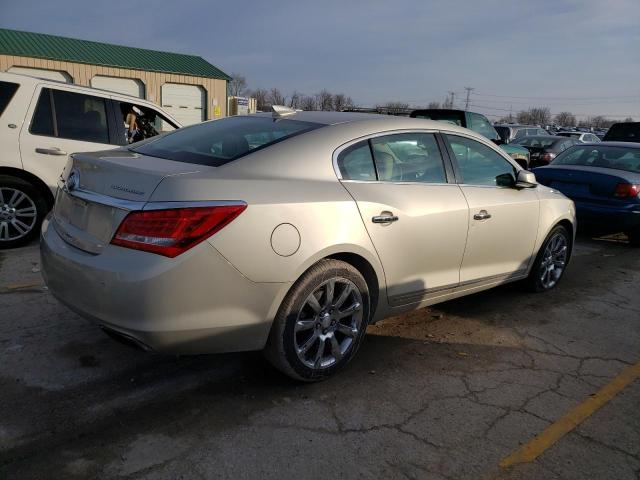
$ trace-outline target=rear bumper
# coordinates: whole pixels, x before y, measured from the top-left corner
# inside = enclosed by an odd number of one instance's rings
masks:
[[[608,206],[578,201],[575,201],[576,209],[579,226],[591,229],[595,229],[604,232],[610,232],[627,231],[640,227],[640,205],[636,204],[628,204],[620,206]]]
[[[235,351],[257,350],[264,347],[272,324],[269,314],[288,288],[288,284],[251,282],[226,261],[207,241],[174,259],[109,245],[98,255],[89,254],[65,242],[48,219],[43,223],[41,238],[42,271],[47,285],[54,296],[77,313],[110,331],[130,338],[145,348],[164,353],[181,354],[217,353]]]

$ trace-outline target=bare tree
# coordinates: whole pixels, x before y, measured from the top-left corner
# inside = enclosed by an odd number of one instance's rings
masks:
[[[316,96],[317,109],[324,111],[329,111],[333,110],[333,95],[327,90],[323,88]]]
[[[516,119],[512,113],[510,113],[506,116],[501,117],[498,121],[498,123],[514,123]]]
[[[347,107],[347,97],[342,93],[340,93],[333,96],[333,108],[337,111],[342,111],[346,109]]]
[[[427,107],[429,109],[440,109],[441,107],[439,102],[430,102]]]
[[[286,103],[286,99],[281,93],[278,88],[275,88],[275,87],[270,89],[268,97],[268,102],[272,105],[283,105]]]
[[[556,115],[554,120],[557,125],[564,126],[576,126],[577,122],[576,121],[576,117],[570,112],[561,112]]]
[[[228,91],[229,95],[234,96],[240,96],[244,94],[246,90],[247,86],[247,82],[245,77],[238,73],[231,73],[231,79],[228,83]]]
[[[626,117],[628,118],[625,118],[623,122],[627,123],[632,122],[635,120],[631,117]]]
[[[454,105],[453,94],[453,92],[451,95],[447,95],[447,96],[442,104],[442,108],[445,109],[452,109]]]
[[[518,112],[517,119],[519,123],[535,125],[539,125],[543,126],[549,123],[551,119],[551,113],[549,107],[534,107],[526,111]]]
[[[300,105],[301,109],[307,111],[313,111],[317,109],[317,107],[316,100],[314,96],[308,96],[306,95],[301,98]]]
[[[290,98],[289,105],[290,108],[296,109],[300,109],[301,105],[302,95],[298,92],[294,90]]]
[[[268,99],[269,93],[266,89],[258,88],[249,94],[256,99],[256,108],[260,111],[264,111],[268,105]]]

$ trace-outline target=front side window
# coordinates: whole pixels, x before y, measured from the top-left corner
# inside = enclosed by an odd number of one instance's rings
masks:
[[[446,177],[442,157],[434,134],[428,133],[405,133],[378,137],[371,139],[371,143],[379,181],[430,183],[446,183]]]
[[[343,151],[338,155],[337,163],[343,180],[376,181],[376,173],[370,147],[368,141],[363,141],[350,146]]]
[[[472,130],[490,139],[498,139],[497,132],[487,119],[482,115],[475,113],[469,113],[470,123],[472,124],[468,127]]]
[[[146,106],[135,104],[120,102],[120,113],[124,124],[127,142],[131,143],[146,139],[151,138],[160,134],[176,130],[177,126],[163,115],[155,110]]]
[[[465,137],[449,134],[447,137],[456,159],[461,174],[463,178],[462,183],[471,185],[490,186],[511,186],[515,183],[517,170],[514,166],[491,148],[477,141]]]
[[[131,150],[144,154],[170,160],[216,167],[291,137],[322,127],[322,124],[307,122],[284,118],[275,119],[269,116],[237,116],[193,125],[178,130],[139,146],[132,145]]]
[[[82,141],[109,144],[109,132],[107,120],[106,103],[104,98],[61,90],[53,90],[53,97],[55,109],[55,117],[57,128],[57,137]]]
[[[18,84],[10,82],[0,81],[0,115],[2,114],[8,105],[19,86]]]

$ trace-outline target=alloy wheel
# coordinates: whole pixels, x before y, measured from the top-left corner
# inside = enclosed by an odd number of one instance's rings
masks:
[[[566,265],[568,250],[568,242],[566,237],[563,233],[559,232],[551,237],[545,249],[542,259],[540,271],[540,280],[544,289],[550,289],[557,283],[561,276]]]
[[[353,345],[357,338],[361,328],[363,315],[362,296],[357,286],[346,278],[335,277],[324,282],[309,295],[305,301],[297,316],[294,331],[295,350],[300,361],[308,367],[316,370],[331,367],[341,360]]]
[[[6,242],[20,239],[26,236],[32,231],[36,224],[37,216],[37,210],[35,202],[28,195],[22,191],[14,188],[4,187],[0,187],[0,242]]]

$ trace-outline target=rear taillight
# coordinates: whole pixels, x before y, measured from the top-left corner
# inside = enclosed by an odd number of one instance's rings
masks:
[[[246,208],[246,204],[236,204],[206,207],[182,208],[160,210],[136,211],[129,213],[119,227],[110,244],[150,252],[173,258],[191,248],[217,232],[231,222]]]
[[[551,162],[556,156],[556,154],[552,153],[545,153],[539,158],[543,161],[547,162]]]
[[[627,183],[620,183],[617,184],[614,192],[614,196],[618,198],[629,198],[638,197],[640,194],[640,185]]]

